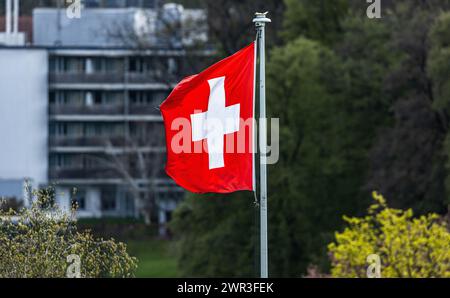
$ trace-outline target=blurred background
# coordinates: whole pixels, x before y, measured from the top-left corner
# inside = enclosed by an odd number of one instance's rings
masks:
[[[268,114],[280,119],[280,162],[269,167],[269,222],[270,274],[274,277],[300,277],[317,272],[330,272],[330,261],[327,246],[344,226],[343,216],[363,216],[371,203],[371,191],[383,193],[390,207],[411,209],[418,215],[434,212],[444,219],[450,208],[449,144],[450,74],[450,0],[380,0],[378,7],[361,0],[194,0],[190,1],[136,0],[35,1],[27,0],[5,0],[0,3],[0,197],[7,198],[9,207],[19,208],[27,203],[23,185],[29,183],[36,188],[54,185],[58,204],[67,210],[77,202],[79,224],[100,236],[117,238],[127,243],[131,254],[139,258],[138,277],[209,276],[259,277],[258,236],[258,210],[252,193],[194,196],[176,186],[164,173],[165,147],[163,124],[158,107],[178,81],[237,51],[255,39],[253,19],[255,11],[268,11],[272,22],[267,28],[267,84]]]

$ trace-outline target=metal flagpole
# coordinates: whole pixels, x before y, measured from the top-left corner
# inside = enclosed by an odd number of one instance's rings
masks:
[[[257,32],[257,45],[259,56],[259,132],[260,166],[260,274],[261,278],[268,278],[268,252],[267,229],[267,168],[266,164],[267,138],[266,115],[265,90],[265,24],[272,21],[266,17],[267,12],[264,13],[255,13],[256,17],[252,20],[255,24]]]

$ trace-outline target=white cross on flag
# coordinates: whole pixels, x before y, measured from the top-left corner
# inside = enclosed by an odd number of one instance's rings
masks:
[[[212,192],[219,193],[226,193],[242,190],[254,190],[254,139],[254,101],[255,45],[253,43],[231,56],[217,63],[200,73],[186,78],[179,83],[160,107],[164,120],[166,135],[167,156],[166,173],[179,185],[190,191],[200,193]]]

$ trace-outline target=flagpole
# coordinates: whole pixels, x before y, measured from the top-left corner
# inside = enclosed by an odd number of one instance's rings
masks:
[[[257,47],[259,55],[259,131],[260,165],[260,274],[261,278],[268,278],[268,252],[267,229],[267,214],[268,210],[267,205],[267,164],[266,160],[267,146],[266,108],[265,89],[265,24],[272,21],[266,17],[267,12],[264,13],[256,13],[253,21],[255,24],[257,32]]]

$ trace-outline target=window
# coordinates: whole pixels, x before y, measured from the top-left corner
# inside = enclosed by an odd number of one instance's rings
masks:
[[[61,101],[58,103],[62,104],[66,104],[76,106],[82,105],[84,100],[84,93],[79,91],[67,91],[62,94],[61,94],[62,99],[58,100]]]
[[[105,62],[104,59],[100,58],[92,58],[93,69],[94,73],[99,73],[103,72],[105,68],[104,65]]]
[[[130,91],[129,94],[129,100],[132,104],[133,103],[138,99],[136,99],[137,97],[137,92],[135,91]]]
[[[80,91],[53,91],[49,93],[49,104],[64,106],[62,105],[78,106],[82,105],[84,100],[84,93]]]
[[[119,123],[85,123],[84,126],[84,135],[88,137],[112,137],[123,136],[124,130],[124,125]]]
[[[132,57],[134,58],[130,58],[129,63],[129,72],[141,72],[142,70],[142,64],[140,58],[138,58]]]
[[[83,136],[83,124],[81,123],[71,123],[59,122],[57,123],[51,123],[49,126],[49,133],[51,136],[60,137],[79,137]]]
[[[77,206],[79,210],[85,210],[86,208],[86,191],[82,190],[77,190],[72,199],[72,205]]]
[[[50,104],[59,105],[63,105],[67,103],[66,96],[65,97],[66,93],[65,92],[57,91],[53,91],[49,93],[49,102]]]
[[[83,168],[86,169],[93,169],[98,168],[102,166],[101,162],[97,159],[96,159],[89,155],[85,156],[83,156]]]
[[[125,209],[128,211],[134,211],[135,209],[133,196],[131,192],[126,192],[125,195]]]
[[[139,106],[147,106],[152,104],[154,95],[152,92],[132,91],[129,94],[129,98],[132,105]]]
[[[110,92],[105,92],[103,96],[103,103],[107,105],[118,105],[122,103],[123,99],[123,92],[119,92],[109,91]]]
[[[50,92],[49,97],[49,103],[50,105],[54,105],[56,101],[56,93],[54,92]]]
[[[84,132],[85,136],[91,137],[96,136],[100,136],[101,134],[101,125],[96,123],[86,123],[84,127]]]
[[[85,63],[86,61],[85,69],[87,74],[98,74],[114,72],[122,72],[123,70],[123,59],[117,58],[92,57],[88,58],[86,58]],[[134,64],[133,67],[135,67]],[[130,62],[131,64],[131,59]]]
[[[131,72],[140,73],[149,72],[153,70],[154,69],[153,65],[153,61],[152,58],[148,57],[130,57],[129,62],[129,67],[128,71]]]
[[[112,211],[116,209],[116,194],[114,190],[115,189],[106,189],[102,191],[101,196],[101,209],[104,211]]]
[[[64,70],[64,58],[62,57],[53,56],[50,58],[49,67],[50,72],[57,73],[63,72]]]
[[[54,154],[50,156],[50,165],[53,167],[66,168],[71,167],[72,163],[72,156],[65,154]]]
[[[102,104],[102,93],[100,91],[96,91],[92,94],[94,94],[94,104],[98,105]]]
[[[82,58],[65,57],[64,60],[64,70],[65,72],[74,73],[84,73],[85,69],[85,60]]]
[[[50,135],[55,136],[66,136],[68,133],[68,127],[67,123],[51,123],[50,126]]]
[[[142,139],[148,136],[148,131],[149,133],[148,126],[144,123],[133,123],[130,128],[130,132],[132,136],[132,137],[140,139]]]
[[[106,59],[105,61],[105,65],[104,70],[109,73],[110,72],[123,72],[123,60],[119,59]]]
[[[120,104],[123,99],[123,93],[121,92],[105,91],[88,91],[86,93],[84,101],[86,106],[99,105],[116,105]]]
[[[49,68],[50,72],[53,72],[54,73],[58,71],[58,66],[57,57],[51,57],[49,61]]]
[[[142,59],[143,67],[143,71],[147,73],[153,70],[153,63],[152,58],[148,57]]]
[[[69,123],[68,126],[68,136],[71,137],[82,137],[83,135],[83,124],[81,123]]]

